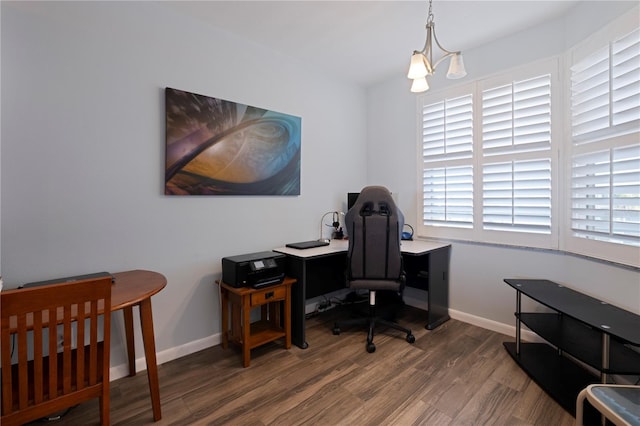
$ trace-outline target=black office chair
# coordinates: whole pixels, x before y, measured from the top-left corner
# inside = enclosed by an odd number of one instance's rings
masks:
[[[362,189],[355,203],[345,216],[349,245],[347,257],[347,286],[352,289],[365,289],[369,291],[369,317],[336,322],[332,333],[338,335],[341,331],[341,325],[369,325],[366,350],[372,354],[376,348],[373,339],[376,325],[380,324],[406,333],[406,341],[414,344],[415,338],[410,330],[395,323],[376,316],[376,291],[389,290],[401,296],[405,285],[405,274],[403,269],[400,245],[401,235],[404,219],[402,214],[395,204],[389,191],[381,186],[369,186]]]

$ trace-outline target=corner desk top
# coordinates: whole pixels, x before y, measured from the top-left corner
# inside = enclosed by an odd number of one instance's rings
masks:
[[[348,249],[348,239],[339,240],[331,239],[330,245],[306,249],[297,249],[284,246],[273,249],[273,251],[300,258],[309,258],[320,257],[337,253],[346,252]],[[451,244],[442,242],[419,240],[403,240],[401,243],[401,250],[403,254],[416,255],[420,255],[449,246]]]

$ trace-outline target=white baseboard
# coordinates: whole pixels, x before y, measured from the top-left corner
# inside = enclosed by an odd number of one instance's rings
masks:
[[[449,309],[450,316],[454,319],[509,336],[515,339],[516,331],[515,325],[510,325],[491,320],[455,310]],[[521,333],[521,337],[523,341],[539,343],[545,342],[542,338],[535,333],[527,329],[522,324]]]
[[[175,347],[167,349],[157,353],[157,361],[158,365],[162,364],[216,345],[221,344],[221,332],[213,335]],[[515,337],[515,326],[502,323],[452,309],[448,309],[451,318],[509,336]],[[128,376],[129,372],[127,363],[110,367],[110,380],[114,380]],[[427,311],[427,302],[421,299],[409,297],[405,295],[404,299],[406,304]],[[531,342],[544,342],[539,336],[523,327],[521,334],[523,340]],[[136,359],[136,372],[146,371],[146,360],[143,356]],[[307,304],[307,309],[312,311],[315,307],[316,303]]]
[[[516,329],[515,325],[509,325],[452,309],[449,309],[449,314],[451,318],[470,324],[516,338]],[[523,324],[521,331],[521,336],[522,340],[530,342],[545,342],[538,335],[525,328]],[[428,308],[427,302],[423,300],[406,296],[406,293],[404,299],[406,304],[426,311]]]
[[[217,345],[221,343],[221,333],[218,333],[211,336],[161,351],[156,354],[157,362],[158,365],[183,357],[207,348]],[[127,364],[110,367],[110,381],[128,376],[129,372]],[[137,358],[135,363],[137,372],[144,371],[147,369],[145,356],[140,357],[142,358]]]

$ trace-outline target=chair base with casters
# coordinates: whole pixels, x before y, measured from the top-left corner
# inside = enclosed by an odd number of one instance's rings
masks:
[[[369,316],[350,320],[341,321],[334,323],[333,334],[338,336],[341,332],[341,326],[362,325],[368,325],[368,332],[366,348],[367,352],[371,353],[375,352],[376,347],[373,341],[376,326],[379,325],[385,326],[402,332],[406,334],[405,340],[409,343],[415,343],[415,338],[410,329],[403,327],[396,323],[384,319],[376,315],[376,304],[375,300],[376,292],[375,290],[369,290]]]

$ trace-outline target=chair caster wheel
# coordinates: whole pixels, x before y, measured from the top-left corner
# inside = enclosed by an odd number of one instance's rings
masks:
[[[415,342],[415,336],[411,334],[408,334],[406,337],[406,341],[411,344]]]
[[[333,331],[333,335],[339,335],[341,331],[339,327],[338,326],[334,326]]]
[[[375,344],[371,343],[368,343],[366,348],[368,353],[372,353],[375,352],[376,348]]]

